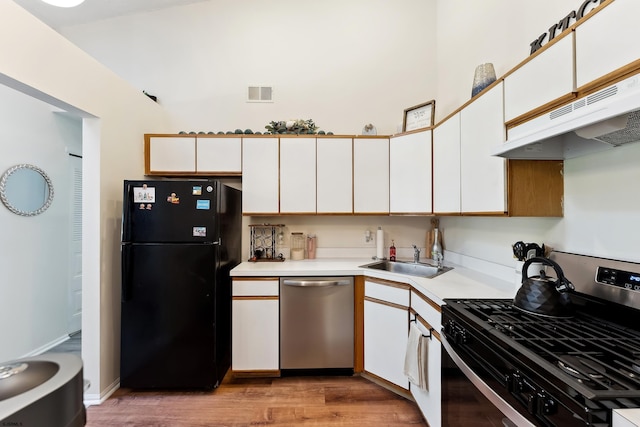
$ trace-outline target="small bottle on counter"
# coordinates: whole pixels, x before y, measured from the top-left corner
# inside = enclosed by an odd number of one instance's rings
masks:
[[[395,244],[393,239],[392,241],[392,245],[390,246],[389,253],[389,260],[392,261],[396,261],[396,249]]]
[[[440,235],[439,230],[436,226],[433,231],[434,231],[434,238],[433,245],[431,250],[432,254],[432,259],[438,261],[438,262],[442,261],[443,254],[442,253],[442,247],[440,241]]]

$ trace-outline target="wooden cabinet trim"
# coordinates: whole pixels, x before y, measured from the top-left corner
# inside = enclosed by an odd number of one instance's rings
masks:
[[[413,400],[413,396],[410,394],[409,390],[404,388],[370,372],[364,371],[361,376],[370,381],[379,385],[408,400]]]
[[[544,114],[549,112],[558,107],[573,101],[577,100],[577,93],[572,92],[555,99],[540,106],[505,123],[505,126],[507,131],[512,128],[518,126]]]
[[[391,139],[411,134],[424,132],[427,131],[432,130],[436,127],[434,126],[430,126],[422,128],[421,128],[403,132],[399,133],[389,136],[390,140]]]
[[[640,58],[628,64],[597,79],[583,85],[576,89],[579,95],[577,99],[587,96],[604,88],[639,73],[640,71]]]
[[[391,217],[394,216],[434,216],[436,215],[432,212],[395,212],[387,214],[386,215]],[[432,206],[433,204],[433,200],[432,201]]]
[[[368,301],[374,303],[390,307],[402,310],[407,310],[410,308],[409,307],[402,305],[385,301],[374,298],[373,297],[365,296],[363,301]]]
[[[432,335],[439,341],[441,341],[441,337],[439,332],[425,320],[413,309],[410,309],[410,314],[415,317],[410,321],[417,321],[421,324],[426,328],[431,331]]]
[[[360,373],[364,371],[364,283],[365,279],[364,276],[355,276],[354,281],[354,373]]]
[[[426,296],[418,290],[414,288],[412,288],[412,294],[414,294],[430,306],[440,313],[442,312],[441,306]],[[414,311],[413,308],[412,311]]]
[[[150,172],[150,155],[151,157],[150,148],[150,139],[152,135],[146,134],[144,136],[144,160],[145,164],[144,169],[144,174],[149,176]]]
[[[234,296],[233,295],[232,300],[246,300],[244,301],[251,300],[279,300],[279,296]]]
[[[379,284],[396,288],[398,288],[406,290],[411,290],[412,286],[408,284],[399,282],[391,281],[389,280],[370,277],[366,277],[365,281]]]
[[[273,377],[280,377],[281,375],[280,370],[233,370],[233,367],[231,370],[232,375],[237,378],[252,378]]]

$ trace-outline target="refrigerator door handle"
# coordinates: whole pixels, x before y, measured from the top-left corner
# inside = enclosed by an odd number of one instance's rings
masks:
[[[132,291],[133,285],[131,271],[132,273],[131,262],[131,249],[130,245],[122,245],[122,266],[121,301],[124,302],[130,301],[132,298]]]

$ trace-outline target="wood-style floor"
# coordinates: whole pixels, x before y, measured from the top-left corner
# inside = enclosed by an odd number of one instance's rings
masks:
[[[261,426],[346,426],[350,427],[395,426],[426,426],[417,406],[413,403],[361,377],[295,377],[273,378],[232,378],[228,375],[220,386],[212,392],[174,392],[136,391],[121,389],[101,405],[87,408],[87,427],[117,426],[140,427],[162,426],[175,427]]]

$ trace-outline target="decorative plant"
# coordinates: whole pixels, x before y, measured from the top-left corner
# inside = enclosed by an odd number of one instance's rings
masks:
[[[312,119],[303,120],[302,118],[297,120],[281,121],[272,121],[267,125],[265,127],[269,133],[274,134],[315,134],[318,128]]]

